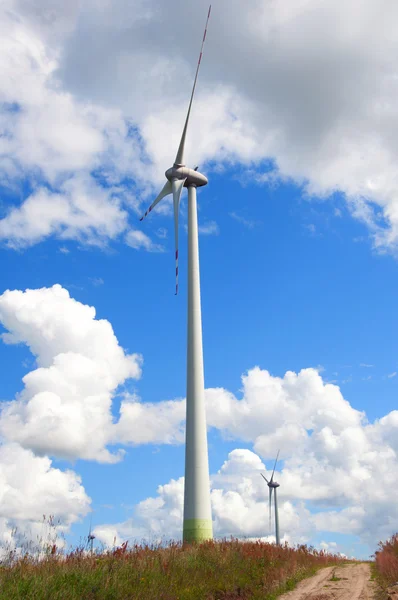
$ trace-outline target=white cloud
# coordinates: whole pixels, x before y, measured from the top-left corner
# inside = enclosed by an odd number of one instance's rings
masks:
[[[387,377],[389,378],[393,378],[396,377],[397,373],[395,370],[394,372],[390,373]]]
[[[329,542],[321,541],[320,544],[320,548],[324,550],[330,550],[334,551],[336,549],[337,545],[337,543],[335,542]]]
[[[223,162],[244,162],[255,181],[271,182],[292,178],[310,194],[326,196],[339,190],[346,194],[347,204],[353,215],[367,223],[376,248],[395,248],[398,240],[397,157],[396,132],[398,124],[396,62],[398,39],[394,25],[398,15],[398,6],[388,1],[381,7],[371,2],[328,0],[320,5],[315,0],[266,2],[255,0],[248,9],[236,0],[220,0],[213,10],[192,121],[187,150],[189,160]],[[82,8],[75,2],[28,3],[22,0],[6,0],[0,11],[0,30],[3,48],[0,64],[0,99],[5,103],[0,117],[2,162],[0,180],[7,185],[16,185],[22,175],[59,185],[59,179],[99,171],[106,180],[128,192],[127,177],[146,193],[163,180],[163,170],[170,165],[181,131],[207,6],[204,0],[180,8],[174,0],[166,5],[159,0],[120,2],[115,5],[106,0],[88,0]],[[59,227],[48,227],[41,236],[32,236],[32,224],[22,223],[16,243],[26,245],[69,228],[68,211],[64,210]],[[129,203],[136,211],[140,200],[134,197]],[[6,228],[12,246],[14,232]],[[104,235],[113,237],[107,228]]]
[[[0,448],[1,510],[1,517],[9,519],[22,519],[41,522],[44,512],[51,515],[63,516],[66,520],[64,524],[68,525],[77,519],[80,514],[87,514],[89,500],[82,487],[80,478],[71,469],[64,472],[52,467],[49,457],[37,457],[29,450],[24,449],[16,444],[2,444]]]
[[[217,537],[236,536],[274,541],[274,536],[269,530],[268,507],[268,489],[260,475],[261,471],[266,472],[261,459],[249,450],[238,449],[231,452],[220,470],[211,477],[212,490],[211,495],[214,524],[214,532]],[[149,539],[156,541],[163,538],[172,539],[179,539],[181,535],[183,512],[184,478],[180,477],[177,481],[173,479],[167,484],[158,486],[156,497],[148,498],[137,505],[133,511],[133,517],[125,522],[112,525],[103,525],[95,529],[95,533],[99,539],[105,543],[117,532],[118,540]],[[308,523],[309,513],[303,506],[293,507],[291,502],[281,501],[280,506],[280,515],[288,534],[283,534],[283,541],[288,541],[293,538],[297,541],[305,541],[304,531],[309,529]]]
[[[130,230],[125,237],[125,241],[130,247],[138,250],[142,248],[150,252],[163,252],[164,248],[160,244],[156,244],[143,232],[139,230]]]
[[[327,195],[339,190],[347,194],[348,205],[354,214],[368,223],[377,246],[394,246],[398,231],[396,185],[397,149],[393,133],[398,123],[395,62],[392,58],[398,51],[398,37],[394,28],[398,9],[392,2],[384,2],[382,11],[371,2],[329,0],[321,5],[314,0],[265,3],[257,0],[248,8],[235,1],[221,0],[213,9],[193,119],[196,135],[188,139],[188,155],[201,162],[207,159],[250,161],[273,159],[277,177],[294,179],[305,186],[309,193]],[[207,6],[204,1],[177,9],[154,0],[143,6],[140,2],[110,8],[109,3],[90,3],[80,15],[81,25],[66,42],[59,75],[69,89],[85,100],[122,106],[126,114],[132,114],[141,127],[149,153],[162,170],[170,161],[170,146],[177,147],[201,32],[197,24],[204,21]],[[86,33],[94,30],[101,42],[93,44]],[[165,45],[165,32],[179,31],[179,35],[168,35]],[[85,63],[76,62],[77,56],[86,56]],[[133,77],[136,85],[131,87],[128,74]],[[377,210],[381,211],[385,223],[377,217]],[[267,165],[267,178],[274,178]],[[97,64],[101,64],[101,77],[98,76]]]
[[[123,543],[123,539],[120,535],[117,527],[114,527],[107,525],[103,526],[97,526],[93,531],[94,536],[95,534],[96,539],[103,543],[106,547],[111,548],[114,546],[119,546]]]
[[[356,535],[373,550],[374,540],[386,538],[397,528],[398,514],[394,491],[398,485],[398,411],[394,411],[372,424],[368,423],[364,414],[351,407],[336,385],[324,383],[320,374],[314,369],[306,369],[297,374],[288,371],[283,378],[273,377],[266,371],[255,368],[243,376],[242,398],[238,399],[228,391],[221,389],[205,390],[208,427],[219,429],[226,438],[252,443],[257,454],[247,450],[233,450],[219,472],[212,476],[212,500],[215,531],[217,536],[232,535],[252,538],[269,536],[267,502],[268,489],[259,475],[264,466],[260,457],[272,460],[280,447],[282,463],[277,466],[275,477],[280,484],[279,492],[281,529],[289,541],[309,541],[316,533],[329,532],[350,533]],[[170,482],[170,487],[160,486],[157,495],[138,504],[130,520],[116,526],[121,538],[179,536],[181,532],[183,478]],[[183,401],[178,401],[178,406],[183,416]],[[168,517],[172,506],[174,515]]]
[[[136,395],[122,393],[119,420],[114,419],[111,412],[112,402],[118,387],[130,378],[140,379],[142,358],[137,354],[126,354],[119,344],[109,321],[95,319],[95,309],[71,298],[68,291],[59,285],[49,288],[21,291],[6,291],[0,297],[0,321],[7,331],[0,336],[5,344],[25,343],[37,360],[37,368],[23,376],[24,389],[11,401],[3,403],[0,416],[0,432],[4,437],[38,453],[64,457],[90,459],[102,462],[115,462],[121,458],[123,451],[113,454],[107,449],[107,445],[116,444],[136,445],[153,443],[181,444],[184,440],[185,400],[141,403]]]
[[[304,369],[298,373],[289,371],[282,377],[276,377],[256,366],[243,375],[241,398],[222,388],[207,389],[205,393],[208,427],[219,431],[228,440],[240,440],[253,445],[254,453],[249,450],[234,450],[212,480],[212,497],[216,531],[221,535],[238,535],[252,537],[268,535],[266,504],[268,491],[258,472],[263,468],[262,459],[274,459],[276,451],[280,447],[283,464],[279,463],[276,474],[280,487],[281,525],[290,540],[308,540],[314,532],[353,532],[366,542],[387,537],[398,524],[395,490],[398,486],[398,411],[393,411],[370,425],[363,413],[353,408],[343,396],[338,386],[325,382],[317,369]],[[121,458],[108,450],[109,444],[181,444],[184,439],[185,399],[142,404],[136,395],[122,395],[119,421],[114,421],[111,412],[112,399],[118,387],[129,378],[140,378],[141,360],[137,354],[127,355],[120,346],[108,321],[95,319],[95,310],[72,299],[64,288],[56,285],[47,289],[5,292],[0,298],[0,319],[6,330],[1,339],[8,344],[26,343],[36,358],[38,367],[23,377],[24,389],[15,399],[3,405],[0,420],[0,433],[9,442],[17,443],[37,453],[110,462]],[[118,536],[177,535],[181,528],[182,478],[160,487],[156,497],[145,500],[136,507],[132,521],[117,526]]]
[[[90,500],[82,486],[80,477],[72,471],[68,470],[63,472],[53,467],[49,458],[35,456],[30,450],[26,450],[15,444],[2,444],[0,448],[0,497],[1,501],[0,518],[0,541],[1,553],[13,548],[19,544],[32,542],[37,544],[41,537],[45,544],[50,533],[61,536],[67,532],[72,524],[89,512]],[[46,516],[46,522],[53,515],[54,527],[49,527],[43,520],[43,512]],[[62,537],[58,537],[58,544],[62,546]]]
[[[60,171],[80,170],[92,166],[95,155],[104,150],[103,136],[97,126],[95,113],[88,104],[79,106],[75,101],[73,96],[56,85],[49,85],[51,77],[57,66],[57,59],[64,36],[54,36],[51,40],[45,35],[53,26],[56,21],[60,22],[69,9],[63,10],[60,2],[50,9],[52,14],[46,25],[46,7],[37,5],[35,11],[29,10],[28,2],[7,0],[2,6],[0,13],[0,28],[2,36],[2,59],[0,63],[1,82],[0,95],[3,102],[16,103],[21,109],[14,112],[8,111],[7,136],[2,139],[3,150],[18,167],[30,170],[40,169],[51,179]],[[35,24],[42,17],[44,28],[36,28]]]
[[[198,230],[199,234],[204,235],[218,235],[219,233],[219,229],[218,224],[214,221],[209,221],[200,225],[199,224]]]
[[[225,432],[225,436],[253,442],[255,450],[267,458],[272,458],[275,454],[275,448],[281,447],[282,457],[288,455],[299,447],[303,448],[309,439],[308,430],[320,430],[326,426],[331,426],[336,433],[350,426],[360,426],[363,419],[363,414],[353,409],[343,397],[338,387],[331,384],[325,384],[316,369],[304,369],[298,374],[288,371],[283,378],[273,377],[266,371],[254,367],[242,378],[243,388],[243,397],[240,401],[231,393],[223,389],[209,389],[206,393],[208,425]]]
[[[22,0],[7,0],[0,9],[0,31],[2,39],[2,58],[0,62],[0,150],[4,159],[0,168],[0,183],[17,190],[19,197],[23,194],[20,180],[28,178],[34,191],[19,206],[11,207],[8,214],[0,221],[0,238],[13,248],[27,247],[52,235],[64,239],[76,239],[81,242],[101,244],[118,236],[127,229],[127,213],[122,204],[137,210],[138,203],[124,184],[119,183],[136,170],[136,182],[140,180],[141,149],[130,135],[129,125],[119,110],[103,107],[87,102],[80,102],[57,81],[55,73],[64,42],[77,24],[79,8],[74,0],[66,5],[60,2],[40,3],[35,6]]]
[[[180,400],[166,401],[162,401],[154,403],[141,403],[135,396],[127,397],[122,400],[120,410],[120,418],[114,429],[114,438],[115,442],[135,445],[153,443],[180,444],[184,442],[185,436],[185,401]]]
[[[51,235],[56,235],[61,239],[72,239],[91,244],[100,245],[117,236],[127,228],[127,212],[121,208],[121,204],[113,189],[106,190],[95,183],[92,178],[79,178],[75,177],[67,180],[57,192],[52,192],[43,187],[37,190],[25,200],[21,206],[12,208],[0,222],[0,239],[5,241],[10,248],[22,248],[39,242]]]
[[[95,319],[95,308],[76,302],[59,284],[49,288],[22,291],[6,291],[0,298],[0,320],[8,332],[2,334],[3,342],[9,344],[26,343],[38,362],[38,368],[23,376],[24,388],[17,398],[3,406],[0,421],[0,431],[6,439],[14,441],[39,453],[70,457],[79,457],[109,462],[117,460],[118,456],[110,453],[105,447],[112,436],[112,418],[111,411],[112,397],[119,385],[129,378],[139,378],[141,373],[141,358],[138,354],[127,355],[120,346],[108,321]]]

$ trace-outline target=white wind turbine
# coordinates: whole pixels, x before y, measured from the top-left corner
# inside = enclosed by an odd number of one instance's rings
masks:
[[[280,487],[280,484],[273,480],[276,466],[278,459],[279,453],[279,449],[277,455],[275,462],[271,478],[268,482],[265,476],[261,473],[261,475],[266,482],[269,488],[269,528],[271,532],[271,514],[272,494],[274,491],[274,497],[275,519],[275,530],[276,544],[280,546],[279,521],[278,509],[277,498],[277,488]]]
[[[89,532],[87,538],[87,542],[86,547],[87,549],[90,545],[90,551],[92,555],[93,553],[93,546],[95,538],[95,535],[93,535],[92,530],[92,514],[90,517],[90,521]]]
[[[195,169],[187,168],[184,163],[184,153],[186,137],[194,94],[211,10],[210,5],[208,13],[192,91],[184,127],[174,164],[165,174],[167,181],[159,194],[141,219],[147,216],[164,197],[172,194],[174,209],[176,278],[176,295],[178,291],[178,222],[180,197],[183,187],[188,187],[188,308],[186,422],[185,475],[183,541],[187,542],[208,540],[213,538],[210,492],[206,423],[204,397],[204,382],[202,336],[198,236],[196,188],[208,184],[207,178]]]

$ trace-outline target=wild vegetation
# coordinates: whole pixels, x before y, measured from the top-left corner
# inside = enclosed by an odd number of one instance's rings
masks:
[[[232,600],[237,599],[272,600],[282,593],[293,588],[298,581],[315,573],[318,568],[343,563],[343,558],[303,546],[293,548],[258,542],[244,542],[236,540],[225,540],[197,545],[184,545],[174,542],[160,546],[134,546],[129,548],[127,543],[111,551],[90,554],[81,548],[68,553],[61,553],[55,544],[49,547],[45,557],[35,558],[29,554],[4,561],[0,573],[0,600],[82,600],[128,600],[132,599],[181,600]]]
[[[396,533],[388,540],[384,542],[379,542],[378,549],[375,553],[375,572],[376,578],[382,589],[385,592],[395,584],[398,584],[398,533]],[[398,587],[396,587],[397,591],[398,596]]]

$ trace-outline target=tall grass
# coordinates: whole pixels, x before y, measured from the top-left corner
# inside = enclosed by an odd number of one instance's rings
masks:
[[[384,589],[398,582],[398,532],[385,542],[379,542],[378,549],[375,553],[375,567],[377,579]]]
[[[0,600],[82,600],[130,600],[134,599],[173,600],[232,600],[236,599],[271,600],[281,593],[293,588],[298,581],[313,574],[318,568],[343,563],[340,557],[302,546],[296,548],[282,547],[260,542],[243,542],[236,540],[184,545],[172,542],[166,546],[134,546],[130,548],[125,544],[111,551],[90,555],[81,548],[66,554],[58,551],[55,545],[49,547],[46,558],[37,559],[28,554],[2,566],[0,570]]]

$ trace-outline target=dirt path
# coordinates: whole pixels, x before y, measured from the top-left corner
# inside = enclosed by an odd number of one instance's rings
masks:
[[[320,570],[314,577],[304,580],[298,584],[295,590],[281,596],[279,600],[370,600],[374,599],[374,583],[370,581],[370,568],[369,564],[363,563],[352,565],[347,565],[340,567],[331,567]]]

